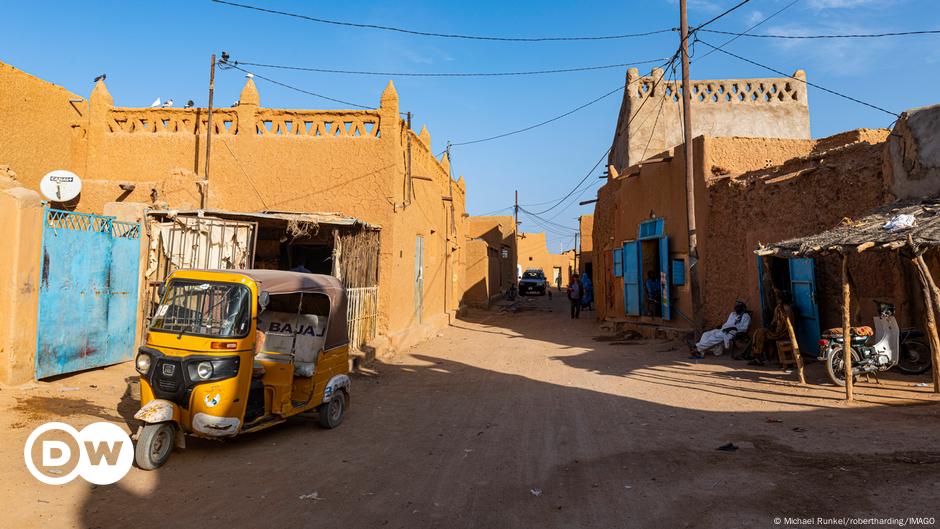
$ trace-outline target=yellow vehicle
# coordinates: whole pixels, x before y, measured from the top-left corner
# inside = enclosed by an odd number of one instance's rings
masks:
[[[317,411],[321,426],[333,429],[341,423],[349,404],[348,349],[345,289],[339,280],[331,276],[271,270],[180,270],[167,277],[160,304],[135,361],[140,376],[141,408],[134,416],[144,423],[137,436],[136,461],[140,469],[154,469],[166,462],[175,446],[185,446],[185,435],[219,439],[270,427],[298,414]]]

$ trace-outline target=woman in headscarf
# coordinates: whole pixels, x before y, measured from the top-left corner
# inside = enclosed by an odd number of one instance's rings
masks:
[[[586,272],[582,273],[580,280],[583,290],[583,294],[581,300],[581,305],[584,310],[590,310],[593,299],[593,285],[590,278]]]

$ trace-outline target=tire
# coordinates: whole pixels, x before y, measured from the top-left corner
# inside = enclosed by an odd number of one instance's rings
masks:
[[[326,429],[332,429],[337,427],[342,423],[347,405],[348,399],[345,391],[339,390],[329,402],[322,405],[318,408],[319,416],[319,422],[321,426]]]
[[[836,345],[830,353],[826,361],[827,371],[830,378],[837,386],[845,387],[844,368],[844,353],[842,347]],[[852,348],[851,352],[853,363],[858,363],[860,359],[856,351]],[[853,383],[858,379],[858,375],[853,374]]]
[[[135,461],[138,467],[145,470],[153,470],[163,465],[171,455],[175,444],[175,428],[172,423],[160,423],[158,424],[146,424],[140,432],[135,449]]]
[[[919,338],[909,338],[900,344],[900,350],[898,367],[900,371],[906,374],[915,375],[923,374],[930,369],[932,363],[931,358],[930,346]]]

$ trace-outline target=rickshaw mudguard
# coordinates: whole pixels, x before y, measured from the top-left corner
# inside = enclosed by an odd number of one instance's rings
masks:
[[[323,402],[326,403],[330,401],[333,396],[340,390],[345,390],[348,394],[350,385],[350,378],[344,374],[340,374],[332,377],[328,382],[324,390]]]
[[[180,411],[179,406],[172,402],[162,399],[153,399],[135,413],[134,418],[149,424],[154,424],[171,421],[180,424]]]

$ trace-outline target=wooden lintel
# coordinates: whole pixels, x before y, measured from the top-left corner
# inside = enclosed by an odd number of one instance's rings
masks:
[[[412,175],[411,178],[416,180],[433,181],[435,180],[432,177],[426,176]]]
[[[861,253],[868,249],[869,249],[875,246],[875,242],[873,241],[869,241],[859,245],[855,248],[856,252],[857,253]]]
[[[452,203],[453,199],[452,196],[442,196],[442,200],[445,201],[451,201]]]

